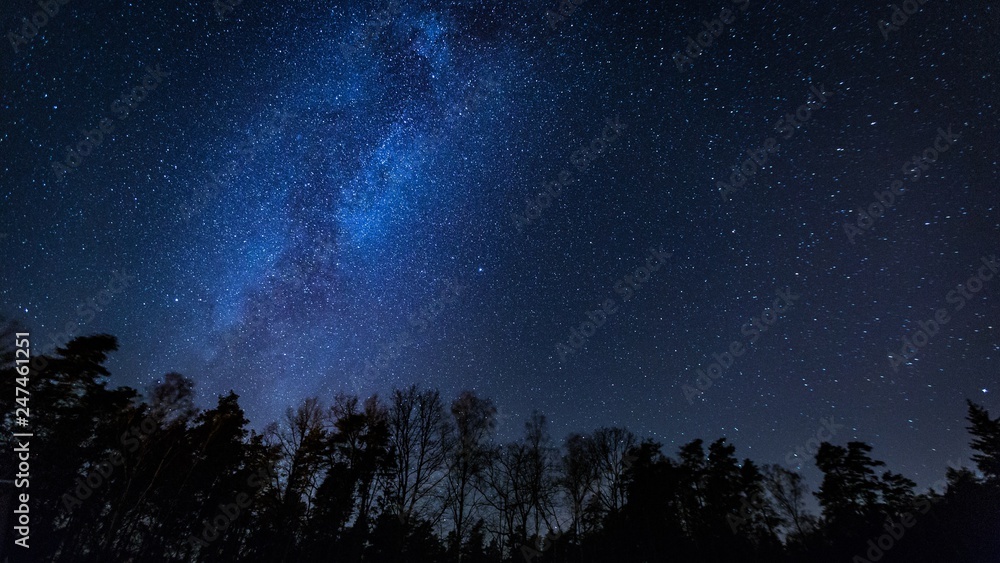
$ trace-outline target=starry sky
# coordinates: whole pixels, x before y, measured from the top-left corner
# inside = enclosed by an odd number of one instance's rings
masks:
[[[145,388],[172,370],[193,377],[205,405],[232,388],[258,427],[311,394],[380,393],[413,383],[440,388],[449,397],[469,388],[497,402],[501,438],[514,437],[533,408],[549,415],[553,437],[615,424],[664,443],[667,453],[689,440],[725,436],[754,461],[781,463],[829,421],[842,426],[831,441],[866,440],[877,457],[924,486],[941,477],[948,461],[967,459],[966,398],[1000,412],[996,383],[1000,341],[1000,279],[978,281],[959,311],[952,291],[982,270],[982,258],[1000,253],[997,171],[998,10],[983,3],[929,1],[909,16],[885,3],[821,5],[807,1],[719,0],[711,3],[586,0],[578,5],[507,0],[484,3],[438,1],[225,3],[208,0],[69,2],[32,32],[38,6],[26,0],[5,0],[0,18],[7,39],[0,49],[1,314],[30,326],[37,351],[65,343],[68,331],[115,334],[121,346],[110,362],[115,383]],[[891,357],[942,307],[951,315],[911,358],[894,364]],[[857,234],[849,228],[898,179],[901,193]],[[727,365],[695,389],[717,354]],[[771,312],[778,292],[796,296]],[[734,340],[744,352],[726,360]],[[766,332],[751,323],[767,314]]]

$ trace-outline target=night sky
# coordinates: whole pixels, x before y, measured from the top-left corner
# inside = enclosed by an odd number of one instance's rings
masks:
[[[37,353],[65,343],[67,323],[81,334],[107,332],[120,338],[111,383],[144,389],[171,370],[194,378],[203,405],[232,388],[258,428],[312,394],[381,393],[414,383],[440,388],[447,398],[470,388],[498,404],[500,438],[513,438],[533,408],[548,414],[553,437],[615,424],[664,443],[666,453],[691,439],[728,437],[741,457],[780,464],[831,420],[839,427],[832,442],[868,441],[875,457],[924,486],[942,477],[949,460],[967,459],[966,398],[998,411],[997,361],[1000,356],[1000,276],[990,281],[989,256],[1000,255],[997,129],[999,11],[983,2],[910,1],[890,29],[894,6],[772,1],[659,2],[587,0],[563,17],[556,2],[267,2],[250,0],[231,6],[205,0],[66,2],[33,37],[17,38],[38,7],[27,0],[3,0],[0,63],[1,314],[30,326]],[[941,308],[949,318],[906,360],[900,350]]]

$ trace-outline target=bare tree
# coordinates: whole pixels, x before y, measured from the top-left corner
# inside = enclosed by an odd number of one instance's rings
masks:
[[[616,513],[623,507],[626,501],[625,481],[624,476],[626,469],[626,459],[628,452],[638,445],[638,440],[633,433],[625,429],[616,428],[602,428],[595,431],[592,443],[594,459],[597,467],[598,479],[596,483],[595,498],[600,509],[607,513]]]
[[[517,532],[517,512],[515,508],[519,502],[518,469],[521,465],[520,460],[523,454],[521,445],[516,443],[495,447],[491,453],[491,461],[486,466],[481,478],[484,503],[491,509],[488,530],[497,539],[500,552],[505,555],[517,549],[517,542],[523,539],[523,535]]]
[[[593,438],[575,433],[568,436],[565,443],[565,452],[561,459],[558,485],[566,497],[572,520],[569,527],[576,539],[580,538],[585,529],[584,524],[584,512],[588,502],[596,492],[599,477]]]
[[[533,527],[534,536],[538,537],[543,524],[548,528],[552,528],[555,523],[555,480],[554,476],[555,452],[546,429],[546,417],[536,411],[525,425],[525,434],[522,442],[521,469],[518,473],[520,478],[519,483],[523,493],[519,506],[522,529],[527,532],[529,521]]]
[[[762,472],[765,488],[770,494],[774,501],[774,506],[779,516],[787,526],[786,537],[792,540],[801,540],[814,530],[817,522],[815,516],[807,512],[805,508],[805,500],[809,493],[808,487],[800,474],[775,464],[763,466]]]
[[[307,524],[317,489],[322,480],[326,463],[324,452],[329,435],[324,426],[325,415],[319,398],[311,397],[304,400],[297,409],[287,409],[282,424],[272,423],[265,428],[264,435],[267,444],[277,449],[280,455],[278,467],[279,481],[283,481],[284,489],[278,491],[280,500],[280,517],[286,522],[288,536],[285,549],[286,555],[296,541],[299,531]]]
[[[494,525],[490,530],[499,541],[501,553],[513,555],[519,545],[527,545],[534,538],[540,538],[542,532],[557,526],[556,515],[556,452],[546,431],[546,418],[535,411],[525,426],[525,434],[521,440],[494,449],[491,463],[485,469],[482,479],[483,485],[482,492],[484,503],[491,508]]]
[[[358,397],[339,394],[330,410],[330,418],[335,429],[331,435],[331,459],[345,463],[355,487],[358,520],[367,525],[380,492],[386,490],[389,478],[387,470],[389,431],[389,409],[379,402],[378,395],[370,397],[361,404]]]
[[[453,527],[453,537],[452,548],[461,561],[461,547],[477,507],[481,500],[476,480],[480,478],[490,461],[490,452],[488,441],[495,427],[496,408],[491,400],[479,398],[474,392],[465,391],[452,403],[451,410],[455,425],[455,446],[451,451],[449,457],[449,467],[446,481],[446,503],[452,519]]]
[[[387,488],[388,505],[395,510],[401,522],[408,525],[414,517],[429,520],[433,526],[439,521],[443,508],[441,503],[434,504],[437,488],[446,477],[447,457],[449,450],[448,438],[453,431],[438,390],[421,391],[414,385],[405,390],[394,390],[388,412],[389,444],[391,455],[391,480]]]

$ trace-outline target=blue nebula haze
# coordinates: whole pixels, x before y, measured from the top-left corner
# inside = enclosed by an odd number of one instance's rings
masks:
[[[255,425],[262,426],[310,395],[379,394],[414,383],[440,388],[447,397],[470,388],[498,403],[500,436],[515,437],[532,409],[548,414],[554,437],[614,424],[663,442],[666,452],[695,438],[729,437],[747,458],[776,463],[813,436],[826,416],[847,427],[833,441],[864,440],[892,468],[924,484],[937,480],[949,460],[966,459],[965,399],[998,411],[995,378],[999,350],[1000,281],[990,283],[906,365],[895,371],[886,359],[988,255],[999,253],[995,7],[930,3],[886,39],[876,24],[892,12],[884,6],[822,7],[803,1],[755,1],[681,73],[673,57],[727,3],[587,1],[552,27],[545,16],[558,2],[322,2],[291,6],[246,0],[218,17],[210,0],[164,3],[132,3],[116,11],[75,1],[21,52],[3,51],[0,83],[2,305],[0,313],[28,325],[43,349],[59,344],[66,324],[81,324],[80,306],[103,289],[114,270],[129,272],[136,280],[78,328],[81,333],[109,332],[121,342],[110,363],[115,383],[145,388],[173,370],[194,378],[204,405],[234,389]],[[901,167],[951,125],[961,136],[866,233],[849,242],[843,227],[903,173]],[[716,186],[821,84],[833,94],[727,203]],[[683,391],[786,286],[803,297],[693,402]],[[106,116],[117,130],[59,182],[51,167]],[[109,109],[156,64],[171,74],[122,121]],[[609,297],[619,309],[563,362],[557,348]],[[673,253],[625,302],[615,285],[644,263],[651,247]],[[574,179],[527,227],[514,219],[565,169]],[[583,168],[577,156],[617,118],[626,128]],[[28,11],[27,3],[3,15],[3,29],[13,29]]]

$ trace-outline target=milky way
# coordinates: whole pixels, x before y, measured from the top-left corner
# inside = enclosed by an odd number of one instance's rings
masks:
[[[958,285],[975,275],[983,257],[998,253],[996,9],[930,1],[891,30],[893,8],[750,0],[706,4],[587,1],[559,16],[556,2],[443,2],[266,4],[253,0],[226,7],[204,0],[107,8],[71,1],[29,43],[4,46],[2,79],[3,315],[23,321],[49,346],[62,344],[66,323],[117,335],[122,347],[111,363],[117,382],[144,388],[172,370],[194,377],[205,403],[233,388],[257,425],[312,394],[381,393],[413,382],[439,387],[449,396],[469,387],[498,402],[501,434],[513,434],[533,408],[550,415],[554,434],[618,424],[672,446],[693,439],[726,436],[761,462],[780,461],[831,418],[844,426],[836,440],[864,439],[897,471],[931,482],[948,459],[965,458],[965,398],[994,409],[1000,281],[988,282],[900,366],[890,360]],[[99,310],[77,308],[104,288],[115,270],[136,278]],[[104,119],[115,128],[64,174],[54,172]],[[3,13],[3,30],[17,30],[36,8],[24,1]],[[129,94],[157,67],[163,80],[130,101]],[[958,134],[929,161],[927,151],[949,127]],[[783,291],[800,296],[778,315],[768,309]],[[641,271],[653,251],[670,256],[654,271]],[[860,228],[859,210],[882,209]],[[888,201],[894,180],[904,186]]]

